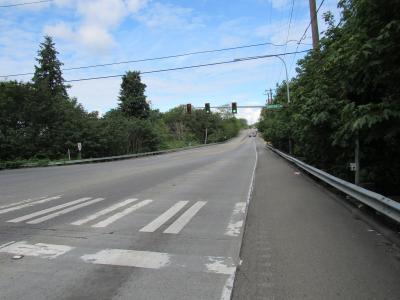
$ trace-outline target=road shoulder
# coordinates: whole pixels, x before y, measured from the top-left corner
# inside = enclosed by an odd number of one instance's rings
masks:
[[[308,178],[292,166],[271,152],[264,149],[262,143],[258,142],[259,159],[256,172],[254,193],[249,208],[241,252],[242,265],[238,268],[233,293],[233,299],[341,299],[345,298],[360,299],[398,299],[400,292],[400,263],[398,250],[380,234],[372,229],[365,223],[355,218],[347,209],[332,198],[330,194],[311,182]]]

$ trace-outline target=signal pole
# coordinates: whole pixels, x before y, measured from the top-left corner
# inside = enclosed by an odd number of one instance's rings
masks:
[[[313,49],[315,49],[318,47],[319,37],[318,24],[316,8],[316,0],[309,0],[310,11],[311,27],[312,31]]]

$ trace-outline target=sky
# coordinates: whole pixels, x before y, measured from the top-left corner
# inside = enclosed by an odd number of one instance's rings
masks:
[[[46,3],[0,8],[0,75],[33,72],[38,49],[45,35],[52,36],[64,68],[84,66],[172,55],[184,53],[263,43],[272,44],[229,51],[186,56],[177,58],[125,64],[103,67],[64,71],[63,75],[66,80],[122,74],[129,70],[146,71],[233,60],[244,57],[291,52],[311,49],[311,29],[299,46],[295,41],[301,38],[310,20],[308,0],[197,0],[189,1],[167,0],[56,0]],[[215,66],[161,73],[143,74],[142,81],[147,85],[146,94],[152,108],[166,111],[178,105],[190,103],[196,107],[202,107],[208,101],[213,107],[235,102],[239,105],[265,105],[266,99],[265,90],[274,89],[277,83],[285,79],[284,64],[276,57]],[[102,114],[117,106],[121,77],[70,83],[69,96],[77,98],[87,111],[98,111]],[[339,19],[337,0],[325,0],[319,13],[319,28],[322,35],[325,27],[321,14],[330,10]],[[245,118],[252,124],[258,120],[260,109],[239,108],[237,116]],[[296,61],[305,54],[282,56],[286,63],[290,79],[295,75]],[[0,5],[16,4],[35,0],[0,0]],[[0,80],[12,79],[30,81],[32,74],[14,77],[0,78]]]

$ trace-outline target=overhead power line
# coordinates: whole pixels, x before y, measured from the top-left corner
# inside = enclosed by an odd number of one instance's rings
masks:
[[[278,47],[286,46],[288,42],[297,42],[297,40],[290,40],[284,44],[277,44],[269,42],[254,44],[245,45],[233,47],[209,50],[190,52],[178,54],[156,57],[150,58],[136,59],[132,60],[115,62],[100,64],[82,66],[66,68],[63,68],[62,71],[66,71],[92,68],[112,66],[113,65],[120,65],[125,64],[142,62],[160,60],[168,59],[200,54],[220,52],[255,47],[263,46],[268,45],[272,45]],[[12,77],[29,75],[33,75],[33,72],[26,72],[28,73],[23,73],[4,75],[0,75],[0,77]],[[304,45],[310,45],[309,43]]]
[[[302,44],[303,39],[305,39],[307,32],[310,27],[312,23],[312,21],[311,19],[305,30],[303,34],[300,38],[297,43],[297,46],[295,52],[297,52],[300,45],[301,44]],[[325,1],[326,0],[322,0],[318,7],[316,11],[317,16],[320,9]],[[293,58],[290,68],[291,69],[296,58],[296,54]]]
[[[294,6],[294,0],[292,0],[290,14],[288,25],[287,35],[286,39],[284,52],[286,53],[287,47],[289,40],[289,38],[291,26],[293,16]],[[283,66],[281,66],[278,78],[280,78]],[[297,49],[296,50],[297,52]]]
[[[0,5],[0,8],[6,8],[20,6],[30,5],[34,4],[38,4],[52,2],[55,0],[43,0],[41,1],[24,2],[14,4],[2,5]]]
[[[194,65],[179,67],[163,69],[153,70],[140,72],[140,74],[148,74],[165,72],[181,70],[199,68],[203,67],[220,65],[233,63],[247,61],[267,58],[293,54],[300,53],[304,53],[310,50],[302,50],[304,51],[287,53],[271,54],[258,56],[239,58],[227,61],[223,61],[211,63],[202,64]],[[126,74],[118,74],[116,75],[112,75],[93,77],[84,78],[67,80],[64,82],[74,82],[94,80],[121,77]]]

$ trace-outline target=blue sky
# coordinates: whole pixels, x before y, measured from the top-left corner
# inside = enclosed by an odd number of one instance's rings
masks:
[[[45,34],[51,35],[55,41],[59,56],[66,68],[87,65],[137,59],[267,42],[284,45],[287,40],[299,40],[309,22],[308,0],[294,0],[294,5],[291,25],[288,33],[292,0],[196,0],[192,1],[132,0],[56,0],[48,3],[7,8],[0,8],[0,75],[33,71],[37,49]],[[266,97],[263,90],[272,88],[285,78],[283,65],[276,57],[262,60],[243,62],[215,67],[143,75],[143,80],[147,85],[147,95],[153,107],[165,111],[179,104],[191,103],[196,106],[203,106],[206,101],[214,105],[222,105],[235,101],[240,105],[264,105]],[[143,71],[229,60],[242,57],[295,51],[297,44],[289,41],[287,47],[271,45],[216,53],[197,55],[159,61],[126,64],[102,68],[68,71],[64,72],[64,79],[72,79],[106,75],[121,74],[128,70],[138,70]],[[106,79],[73,83],[69,92],[89,111],[97,110],[103,113],[117,105],[121,78]],[[321,13],[331,10],[338,18],[337,0],[325,0],[319,15],[320,31],[324,30]],[[247,118],[251,123],[257,120],[259,113],[258,109],[239,109],[239,116]],[[295,61],[303,55],[283,57],[287,63],[290,77],[295,75]],[[311,41],[310,30],[299,50],[309,49]],[[25,0],[0,0],[0,5],[20,3]],[[29,80],[31,76],[21,76],[13,79]]]

